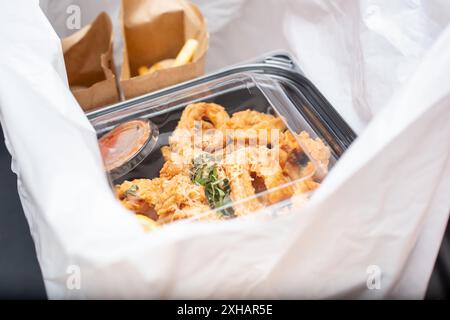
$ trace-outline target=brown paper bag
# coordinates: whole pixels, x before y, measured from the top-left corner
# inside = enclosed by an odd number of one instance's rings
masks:
[[[127,99],[153,91],[191,79],[204,73],[205,57],[208,46],[209,35],[207,31],[206,22],[198,8],[188,0],[122,0],[121,19],[124,42],[124,57],[121,72],[121,79],[120,83],[124,94]],[[164,59],[174,58],[189,38],[198,40],[199,44],[191,63],[177,67],[160,70],[140,76],[137,71],[139,67],[144,66],[150,67],[155,63]]]
[[[85,111],[108,105],[119,101],[119,95],[114,72],[112,38],[113,37],[111,20],[107,14],[102,12],[93,22],[70,36],[66,38],[62,39],[62,45],[67,73],[70,87],[76,99]]]

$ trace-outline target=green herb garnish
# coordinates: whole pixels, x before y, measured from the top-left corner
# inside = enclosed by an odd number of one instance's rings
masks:
[[[214,161],[211,156],[204,155],[197,158],[193,161],[193,168],[191,172],[191,179],[194,183],[205,187],[205,194],[211,208],[215,209],[230,204],[231,202],[230,194],[231,190],[228,178],[220,178],[217,165]],[[231,206],[219,211],[219,213],[226,217],[234,217],[234,211]]]
[[[133,184],[130,188],[127,189],[124,193],[125,196],[131,195],[133,196],[137,196],[137,192],[139,188],[138,186]]]

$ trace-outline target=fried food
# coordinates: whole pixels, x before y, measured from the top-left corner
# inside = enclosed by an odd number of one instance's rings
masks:
[[[261,140],[265,140],[267,144],[271,143],[273,133],[275,133],[278,138],[278,133],[286,129],[285,125],[282,119],[269,114],[261,113],[250,109],[234,113],[230,119],[226,123],[224,129],[228,129],[227,133],[231,135],[234,140],[242,141],[246,144],[252,141],[261,143]]]
[[[234,113],[230,119],[226,123],[227,128],[234,129],[265,129],[269,130],[276,129],[281,130],[285,129],[285,125],[282,119],[269,114],[261,113],[253,110],[247,109],[247,110]]]
[[[189,174],[194,156],[197,152],[194,143],[194,139],[193,132],[190,130],[177,128],[169,139],[169,146],[165,146],[161,148],[161,152],[166,162],[160,172],[161,175],[167,177],[172,177],[179,173]]]
[[[159,70],[166,69],[173,67],[174,63],[175,63],[175,59],[165,59],[155,63],[149,68],[146,66],[140,66],[138,69],[138,75],[140,76],[144,75],[148,73],[153,73]]]
[[[283,171],[276,155],[276,150],[261,146],[257,148],[251,147],[245,149],[247,152],[248,166],[249,164],[248,170],[253,173],[263,181],[266,189],[274,189],[264,197],[267,200],[268,204],[273,204],[288,198],[292,195],[292,191],[289,187],[281,188],[276,188],[278,187],[288,182],[288,181],[284,175]]]
[[[137,213],[147,215],[149,210],[154,210],[157,215],[157,219],[164,222],[176,220],[180,217],[194,216],[193,213],[199,214],[209,208],[207,206],[204,188],[193,184],[188,176],[183,174],[178,174],[169,179],[167,178],[143,179],[136,179],[132,181],[126,181],[116,188],[116,194],[125,207]]]
[[[330,150],[323,142],[320,138],[312,139],[306,131],[303,131],[299,134],[295,136],[290,131],[286,131],[280,135],[280,148],[286,152],[288,158],[300,153],[303,151],[299,143],[300,142],[311,157],[319,163],[325,168],[327,168],[329,164],[329,160],[331,155]]]
[[[154,204],[158,201],[156,195],[160,192],[161,188],[160,184],[162,179],[157,178],[152,180],[146,179],[136,179],[132,181],[125,181],[116,187],[116,194],[119,199],[126,208],[140,214],[151,217],[156,213]]]
[[[292,171],[299,175],[291,176],[292,181],[300,180],[293,185],[294,194],[298,195],[301,194],[308,194],[313,191],[321,185],[318,182],[314,181],[313,176],[315,172],[315,167],[312,162],[308,162],[306,166],[302,168],[299,168],[299,171],[294,170],[294,167]]]
[[[256,199],[252,199],[239,203],[239,201],[248,198],[255,196],[255,190],[252,184],[252,178],[249,171],[245,167],[245,165],[239,164],[233,164],[229,163],[224,165],[225,171],[230,180],[231,192],[231,199],[238,204],[234,205],[235,214],[238,216],[244,215],[262,208],[264,206]]]
[[[175,60],[173,59],[165,59],[155,63],[154,63],[148,71],[149,72],[151,73],[156,71],[173,67]]]
[[[200,128],[204,130],[207,129],[222,128],[226,123],[229,119],[229,115],[222,106],[214,103],[206,103],[202,102],[188,105],[183,112],[177,128],[192,129],[197,125],[197,129],[199,129],[198,124],[201,124]]]
[[[141,76],[147,74],[149,72],[149,68],[146,66],[140,66],[138,69],[138,75]]]
[[[224,167],[226,174],[230,179],[231,193],[231,198],[236,202],[255,196],[255,190],[267,190],[272,189],[272,191],[261,197],[262,203],[255,198],[234,206],[237,215],[242,215],[254,211],[263,207],[263,205],[268,205],[279,202],[292,196],[293,191],[289,186],[278,188],[289,181],[285,176],[276,156],[275,151],[264,146],[259,147],[251,147],[241,148],[235,151],[224,163]]]
[[[173,67],[175,67],[183,65],[189,63],[192,59],[198,47],[199,43],[197,40],[193,39],[188,39],[178,54],[173,64]]]
[[[160,150],[165,161],[169,161],[171,158],[171,151],[172,153],[170,146],[162,146]]]
[[[319,138],[313,139],[305,131],[297,135],[287,130],[282,119],[272,115],[250,110],[238,112],[230,117],[222,106],[212,103],[194,103],[186,107],[176,128],[169,139],[169,145],[160,149],[165,162],[160,171],[160,177],[152,179],[136,179],[132,181],[125,181],[116,187],[116,194],[126,208],[154,220],[158,225],[185,218],[206,219],[220,219],[244,215],[295,196],[303,201],[311,191],[315,190],[320,184],[316,180],[316,162],[327,168],[331,154],[329,149]],[[306,153],[313,159],[305,165],[300,165],[298,159],[302,156],[307,158]],[[277,139],[266,142],[259,138],[261,132]],[[252,141],[259,142],[252,145]],[[245,142],[240,144],[236,141]]]
[[[169,178],[171,178],[186,171],[187,166],[183,166],[181,163],[172,161],[173,160],[169,160],[164,163],[164,164],[161,170],[160,171],[160,177]]]
[[[207,204],[205,194],[204,187],[193,184],[189,176],[183,174],[179,174],[170,179],[163,179],[161,186],[161,192],[159,195],[159,201],[155,207],[160,218],[163,218],[180,211],[191,208],[197,208],[202,207]]]
[[[298,135],[299,140],[304,146],[306,150],[314,160],[316,160],[322,167],[325,171],[328,167],[331,154],[330,150],[323,142],[320,138],[312,139],[307,132],[303,131]]]
[[[197,40],[193,39],[188,39],[183,46],[177,55],[175,59],[166,59],[159,61],[155,63],[150,67],[143,65],[138,68],[138,75],[140,76],[144,75],[148,73],[153,73],[157,71],[174,67],[178,67],[187,64],[191,62],[197,49],[199,44]]]
[[[302,151],[301,147],[296,138],[290,131],[285,131],[287,132],[283,132],[280,136],[280,148],[284,151],[286,152],[288,158],[292,157],[294,155],[301,153]]]

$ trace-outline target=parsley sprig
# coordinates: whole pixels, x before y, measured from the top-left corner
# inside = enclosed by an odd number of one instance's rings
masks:
[[[194,158],[193,167],[191,171],[191,180],[198,185],[204,186],[207,199],[211,208],[215,209],[230,204],[231,202],[230,194],[231,190],[228,178],[219,178],[218,166],[210,155],[202,155],[195,159]],[[225,217],[230,217],[234,216],[234,211],[231,206],[230,207],[219,210],[220,214]]]
[[[125,196],[129,196],[129,195],[133,196],[137,196],[137,192],[139,189],[140,188],[136,185],[134,184],[130,186],[131,187],[127,189],[124,193]]]

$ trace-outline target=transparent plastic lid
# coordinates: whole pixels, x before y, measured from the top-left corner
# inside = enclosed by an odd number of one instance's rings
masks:
[[[158,97],[146,99],[135,99],[90,119],[100,137],[121,125],[138,119],[147,121],[160,133],[148,153],[128,168],[110,176],[118,197],[126,207],[139,214],[150,216],[161,224],[180,219],[223,219],[244,215],[262,208],[288,202],[295,198],[304,201],[319,185],[336,161],[336,156],[317,134],[296,106],[292,102],[284,89],[277,80],[262,74],[239,72]],[[239,140],[236,129],[265,130],[269,138],[255,148],[250,145],[248,131],[244,132],[244,149],[236,148],[229,152],[227,148]],[[121,148],[125,156],[138,145],[134,140],[139,140],[145,135],[139,130],[128,133],[122,141],[126,146]],[[200,147],[193,142],[198,129],[214,129],[212,134],[200,133],[202,139]],[[174,156],[188,157],[184,165],[173,165]],[[189,137],[184,140],[179,138],[181,126],[187,129]],[[238,155],[250,158],[242,164],[230,157]],[[184,121],[192,115],[200,126],[191,125]],[[185,147],[190,144],[197,146],[196,153],[186,152]],[[220,145],[220,152],[207,150],[218,141]],[[216,131],[223,135],[217,140]],[[220,114],[225,120],[217,120]],[[255,141],[262,141],[259,135]],[[262,149],[263,158],[259,157]]]
[[[116,179],[126,174],[134,168],[151,153],[156,143],[158,135],[158,129],[148,120],[137,119],[124,122],[118,125],[113,129],[102,136],[99,140],[99,146],[104,162],[105,169],[110,175],[112,179]]]

